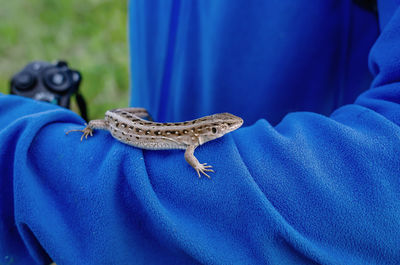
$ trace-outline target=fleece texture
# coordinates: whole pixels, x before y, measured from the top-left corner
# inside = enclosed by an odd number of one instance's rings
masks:
[[[64,135],[69,129],[83,128],[83,120],[71,111],[45,103],[10,95],[0,95],[0,264],[46,264],[53,260],[58,264],[378,264],[400,264],[400,9],[383,13],[385,24],[379,24],[373,15],[347,1],[222,1],[142,1],[130,2],[130,32],[132,67],[132,105],[147,107],[156,119],[178,121],[220,111],[228,111],[243,117],[247,124],[243,128],[198,148],[195,153],[198,159],[214,166],[212,179],[198,178],[179,150],[147,151],[125,145],[117,141],[106,131],[95,131],[94,136],[81,142],[79,133]],[[367,56],[370,49],[369,64],[372,75],[367,70]]]

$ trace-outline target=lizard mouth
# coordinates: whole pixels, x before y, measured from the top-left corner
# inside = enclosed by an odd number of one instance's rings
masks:
[[[243,125],[243,121],[244,122],[242,118],[232,115],[233,116],[235,117],[229,122],[228,121],[229,131],[233,131],[239,128]]]
[[[235,127],[236,125],[235,129],[236,129],[240,128],[243,124],[244,123],[243,119],[239,118],[240,120],[236,123]]]

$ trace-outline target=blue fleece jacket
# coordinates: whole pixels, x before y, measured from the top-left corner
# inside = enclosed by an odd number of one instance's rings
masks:
[[[96,131],[93,137],[81,143],[79,134],[64,135],[66,131],[83,125],[82,119],[70,111],[52,105],[14,96],[0,95],[0,264],[46,264],[52,260],[61,264],[400,264],[400,11],[397,0],[379,1],[379,25],[374,15],[348,1],[327,0],[235,1],[138,0],[129,3],[132,82],[132,106],[146,107],[159,121],[178,121],[216,112],[228,111],[245,118],[245,127],[200,147],[195,152],[199,160],[214,165],[212,180],[198,178],[179,150],[147,151],[121,144],[104,131]],[[367,58],[369,50],[369,67],[373,75],[367,71]]]

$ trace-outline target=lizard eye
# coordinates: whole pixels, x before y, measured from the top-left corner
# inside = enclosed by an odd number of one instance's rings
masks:
[[[218,131],[217,130],[214,126],[212,129],[212,133],[214,134]]]

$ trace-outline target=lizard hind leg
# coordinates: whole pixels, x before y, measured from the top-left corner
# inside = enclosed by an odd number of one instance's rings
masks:
[[[151,116],[145,108],[140,108],[133,107],[129,108],[122,108],[117,110],[120,112],[125,112],[136,116],[140,118],[150,120],[148,121],[153,121],[153,120]]]

